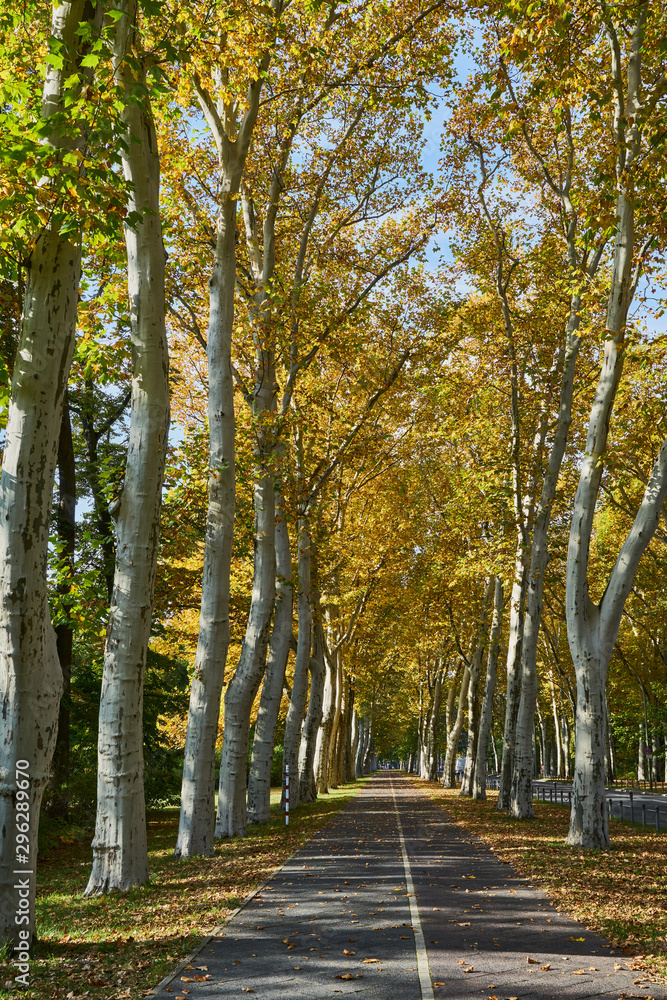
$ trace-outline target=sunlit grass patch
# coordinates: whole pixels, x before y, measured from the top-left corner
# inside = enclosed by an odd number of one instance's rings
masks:
[[[269,824],[250,827],[247,837],[216,842],[215,857],[176,860],[173,856],[179,815],[177,807],[149,812],[149,856],[150,884],[121,894],[82,899],[90,872],[92,832],[77,842],[54,847],[38,865],[37,933],[40,940],[32,955],[30,989],[21,991],[21,997],[39,1000],[98,998],[102,1000],[133,1000],[146,994],[250,893],[360,790],[365,778],[292,811],[289,827],[285,827],[284,814],[278,811],[280,790],[272,791],[272,818]],[[0,997],[14,996],[11,964],[0,962]]]
[[[667,835],[612,819],[610,826],[612,845],[609,851],[586,851],[565,845],[569,822],[569,808],[533,801],[535,818],[528,821],[515,820],[496,810],[497,792],[489,791],[487,801],[476,802],[459,796],[458,790],[446,790],[433,783],[424,786],[433,797],[440,801],[454,820],[490,846],[500,859],[510,862],[518,872],[546,892],[560,910],[585,923],[587,927],[609,939],[613,946],[639,957],[663,981],[667,980]]]

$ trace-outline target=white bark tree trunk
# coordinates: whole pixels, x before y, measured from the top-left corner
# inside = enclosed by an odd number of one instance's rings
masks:
[[[285,765],[289,765],[291,775],[297,777],[301,730],[305,714],[308,689],[308,674],[311,656],[313,620],[311,598],[311,548],[312,544],[310,524],[307,516],[301,514],[298,524],[298,596],[297,600],[298,612],[298,632],[297,649],[291,697],[287,715],[284,744],[283,775]],[[299,781],[293,779],[290,785],[290,807],[295,808],[299,805],[300,797]]]
[[[276,554],[276,601],[274,619],[266,668],[255,729],[248,786],[248,817],[250,822],[267,822],[270,817],[270,785],[276,726],[282,697],[284,677],[292,636],[293,599],[291,554],[288,530],[279,497],[276,507],[275,542]]]
[[[484,692],[479,725],[479,735],[477,743],[472,790],[472,797],[477,800],[486,798],[486,783],[488,743],[492,722],[493,703],[497,679],[497,666],[503,607],[503,587],[501,578],[496,577],[494,584],[493,612],[489,637],[489,648]]]
[[[572,300],[566,336],[558,415],[548,462],[534,522],[530,564],[527,580],[521,654],[521,692],[517,712],[511,792],[509,806],[510,815],[516,818],[529,818],[533,816],[532,795],[532,784],[534,768],[533,743],[535,724],[535,708],[538,690],[537,653],[542,612],[544,578],[549,557],[548,536],[552,509],[570,427],[576,363],[580,339],[577,332],[580,322],[581,298],[576,294]]]
[[[346,704],[346,714],[347,724],[346,729],[343,780],[346,783],[352,782],[354,778],[355,742],[355,728],[356,712],[354,707],[355,691],[349,678],[346,678],[347,689]]]
[[[604,792],[605,712],[605,690],[607,670],[625,604],[640,559],[654,533],[667,492],[667,440],[663,443],[652,469],[639,510],[616,561],[600,604],[594,605],[588,593],[588,569],[591,537],[612,410],[623,367],[625,328],[643,258],[635,259],[635,195],[631,188],[634,168],[641,149],[641,135],[637,112],[641,106],[642,49],[650,4],[640,2],[630,41],[627,67],[623,67],[618,36],[610,14],[605,15],[605,27],[609,38],[614,89],[617,162],[616,241],[607,316],[607,331],[602,368],[590,415],[585,451],[573,508],[566,574],[566,611],[568,638],[577,678],[575,765],[568,844],[586,848],[608,848],[609,838]]]
[[[328,787],[337,788],[339,783],[338,775],[339,729],[341,717],[343,677],[342,662],[342,652],[339,644],[333,656],[335,669],[336,687],[334,710],[331,733],[329,743],[328,776]]]
[[[489,577],[486,582],[482,602],[482,608],[478,628],[475,648],[471,658],[469,670],[470,676],[468,688],[468,740],[464,773],[460,791],[460,795],[471,796],[473,792],[473,783],[479,733],[480,714],[479,709],[479,689],[482,659],[487,639],[489,610],[493,599],[494,591],[494,577]]]
[[[437,758],[436,747],[438,732],[438,724],[440,715],[442,696],[442,668],[438,668],[434,682],[433,701],[429,718],[427,742],[427,768],[424,776],[431,781],[437,781]]]
[[[246,781],[251,709],[264,674],[275,594],[274,585],[276,568],[274,543],[275,521],[275,504],[273,470],[265,468],[255,482],[255,527],[253,589],[249,615],[239,662],[225,692],[225,718],[215,833],[216,837],[244,835],[247,828],[247,788]],[[297,775],[296,767],[290,773]]]
[[[456,756],[459,737],[464,723],[470,674],[468,663],[465,663],[459,691],[458,711],[448,736],[443,773],[441,783],[444,788],[456,788],[455,775]]]
[[[181,809],[175,856],[212,855],[214,834],[215,746],[230,633],[229,614],[230,575],[235,507],[235,431],[234,386],[231,357],[236,273],[236,216],[240,184],[257,117],[261,89],[269,59],[268,49],[262,58],[256,80],[248,86],[247,108],[236,133],[223,105],[214,101],[197,76],[193,79],[202,111],[215,140],[219,159],[219,196],[214,260],[209,281],[209,316],[207,334],[209,451],[208,503],[199,633],[189,705],[181,794]]]
[[[116,27],[115,76],[127,99],[122,119],[127,130],[123,158],[125,176],[131,185],[128,209],[142,218],[136,229],[125,226],[133,360],[130,430],[123,489],[116,518],[116,553],[113,591],[108,621],[99,716],[97,810],[92,869],[85,895],[97,895],[116,889],[124,891],[149,880],[143,778],[143,684],[153,604],[159,540],[161,496],[169,428],[169,366],[165,322],[164,251],[159,202],[160,164],[154,125],[148,97],[138,104],[134,98],[137,86],[145,87],[145,72],[140,59],[125,60],[139,48],[135,28],[136,6],[130,1]]]
[[[215,790],[215,752],[221,699],[230,633],[229,612],[230,578],[235,502],[235,438],[234,385],[231,367],[231,339],[234,303],[236,202],[223,200],[218,217],[215,257],[209,283],[209,319],[207,339],[209,382],[208,407],[209,429],[209,489],[198,641],[190,696],[182,781],[180,818],[175,853],[177,857],[211,856],[214,850]]]
[[[4,709],[0,749],[0,942],[20,942],[19,929],[28,931],[30,945],[34,932],[35,873],[39,814],[57,736],[58,713],[63,681],[49,610],[47,588],[47,556],[51,505],[64,394],[73,352],[81,266],[80,234],[59,235],[57,226],[46,226],[37,238],[29,259],[17,355],[13,374],[0,485],[0,700]],[[42,118],[63,113],[65,93],[77,90],[81,82],[77,61],[82,46],[77,30],[85,12],[84,2],[55,4],[52,14],[51,35],[61,43],[65,59],[61,69],[48,65],[43,89]],[[18,926],[15,922],[18,900],[14,868],[26,868],[28,921]],[[62,149],[78,145],[75,135],[63,140],[60,130],[49,139],[56,161]],[[19,858],[16,847],[18,834],[26,837]],[[74,87],[67,81],[76,78]]]
[[[335,666],[330,656],[325,654],[326,674],[323,701],[323,715],[317,739],[315,768],[317,789],[318,793],[323,794],[328,793],[329,783],[328,785],[331,736],[336,700],[336,671]]]
[[[324,660],[323,633],[319,603],[319,596],[316,591],[313,595],[313,601],[316,612],[316,619],[313,626],[313,652],[310,662],[310,691],[307,715],[302,730],[299,758],[299,799],[305,802],[314,801],[317,797],[317,791],[314,767],[317,737],[322,719],[323,698],[326,668]]]

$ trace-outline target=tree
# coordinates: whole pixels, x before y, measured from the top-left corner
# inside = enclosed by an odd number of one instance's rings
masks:
[[[125,127],[122,149],[123,167],[130,191],[125,229],[133,359],[130,429],[123,490],[115,510],[116,544],[114,583],[107,632],[99,718],[97,808],[92,870],[85,895],[96,895],[115,889],[125,890],[148,880],[148,864],[143,773],[143,683],[150,630],[158,552],[161,498],[169,424],[168,354],[164,310],[164,251],[159,202],[160,163],[147,83],[146,58],[137,29],[138,6],[131,0],[117,8],[114,44],[114,75],[123,105],[122,119]]]
[[[652,87],[645,84],[646,71],[656,72],[647,48],[656,29],[648,3],[613,11],[602,3],[602,25],[609,41],[616,152],[616,235],[608,304],[602,368],[589,420],[585,450],[572,514],[566,578],[566,606],[569,643],[577,677],[576,753],[571,816],[568,844],[589,848],[605,848],[610,845],[604,792],[606,732],[605,686],[607,670],[626,601],[639,561],[656,529],[667,491],[667,441],[663,441],[656,457],[636,517],[620,551],[600,603],[595,606],[588,593],[588,577],[591,537],[612,411],[623,369],[628,316],[645,255],[653,238],[651,234],[643,248],[636,248],[637,210],[635,203],[641,150],[653,125],[651,114],[663,91],[663,75],[658,74]]]
[[[42,211],[42,227],[32,232],[16,363],[13,370],[0,489],[0,664],[0,696],[6,708],[0,760],[0,827],[5,845],[21,844],[21,861],[29,872],[36,871],[38,815],[56,741],[59,705],[63,684],[55,634],[50,622],[46,570],[51,503],[65,388],[73,351],[81,262],[81,223],[62,196],[67,184],[76,192],[80,179],[78,154],[84,144],[85,106],[81,96],[92,76],[83,62],[101,27],[102,6],[92,8],[82,0],[53,7],[41,106],[41,122],[23,122],[23,128],[47,156],[38,157],[38,166],[50,159],[52,165],[41,180],[49,211]],[[16,925],[15,852],[4,847],[0,861],[0,940],[26,943],[18,931],[27,930],[30,942],[34,931],[34,875],[27,876],[27,923]],[[14,807],[21,802],[23,813]]]

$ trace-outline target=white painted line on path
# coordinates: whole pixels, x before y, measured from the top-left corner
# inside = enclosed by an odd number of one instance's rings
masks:
[[[411,871],[409,859],[403,834],[394,785],[393,775],[391,781],[392,794],[398,829],[398,833],[402,854],[411,919],[414,931],[418,975],[421,990],[422,1000],[435,1000],[430,972],[427,951]]]

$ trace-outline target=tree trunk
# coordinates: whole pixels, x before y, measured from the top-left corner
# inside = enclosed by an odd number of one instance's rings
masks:
[[[497,809],[502,810],[509,810],[514,760],[515,733],[520,692],[523,627],[527,578],[527,571],[523,554],[523,542],[520,537],[517,547],[514,579],[510,604],[509,635],[508,639],[506,703],[498,800]]]
[[[215,837],[244,835],[247,829],[247,789],[246,778],[249,746],[250,718],[253,703],[264,674],[275,594],[275,579],[276,567],[274,542],[275,524],[274,470],[265,467],[255,481],[255,519],[254,564],[252,598],[246,630],[238,665],[225,691],[225,713]],[[296,766],[289,772],[296,776]]]
[[[356,779],[356,760],[359,737],[359,720],[356,708],[353,708],[352,720],[351,749],[349,765],[349,772],[345,780],[351,782]],[[354,690],[352,693],[354,699]]]
[[[347,723],[345,734],[345,757],[343,763],[343,780],[347,785],[349,781],[354,781],[355,725],[356,713],[354,707],[354,689],[350,680],[348,678],[347,683],[348,687],[347,700],[347,711],[346,715]]]
[[[610,43],[615,115],[617,197],[616,202],[617,231],[608,305],[603,363],[591,412],[571,523],[566,570],[566,612],[568,639],[577,677],[575,764],[568,844],[586,848],[607,848],[609,840],[604,791],[605,689],[608,664],[618,632],[623,609],[641,557],[655,531],[667,490],[667,440],[663,444],[654,463],[638,513],[621,549],[599,606],[594,605],[587,590],[590,543],[612,410],[623,369],[626,321],[640,271],[641,257],[635,261],[635,196],[632,177],[643,146],[638,112],[642,102],[642,55],[649,3],[638,4],[634,26],[629,37],[627,66],[623,68],[618,35],[609,13],[603,22]]]
[[[472,789],[472,797],[477,800],[486,798],[486,784],[488,743],[492,722],[493,703],[497,678],[497,664],[499,653],[499,644],[503,607],[503,586],[500,577],[495,577],[492,621],[489,637],[489,648],[483,701],[481,710]]]
[[[164,253],[159,200],[160,166],[155,131],[146,88],[145,71],[140,61],[126,62],[126,56],[137,49],[134,3],[128,3],[126,12],[116,26],[115,76],[128,101],[122,114],[127,133],[123,155],[124,173],[131,187],[128,210],[142,216],[136,230],[125,226],[133,361],[130,431],[124,482],[116,524],[117,544],[113,595],[108,620],[99,715],[97,809],[92,871],[85,895],[96,895],[115,889],[125,890],[149,880],[143,778],[143,683],[153,603],[159,541],[161,496],[169,426],[168,350],[165,327]],[[142,104],[132,99],[138,86],[145,92]]]
[[[459,738],[464,722],[470,674],[468,664],[465,663],[459,693],[458,712],[448,736],[443,773],[441,783],[444,788],[456,788],[455,774],[456,756]]]
[[[577,331],[580,321],[581,298],[576,294],[572,300],[566,335],[566,342],[557,422],[534,524],[529,574],[527,581],[525,612],[521,658],[521,692],[517,715],[511,797],[509,805],[510,815],[516,818],[529,818],[533,816],[532,785],[534,766],[532,744],[535,722],[535,707],[538,691],[537,652],[543,604],[544,579],[549,556],[548,537],[552,509],[570,427],[576,363],[580,341]]]
[[[433,702],[430,715],[428,731],[427,748],[427,770],[425,776],[431,781],[436,781],[438,776],[437,769],[438,758],[436,750],[442,695],[442,684],[443,668],[439,668],[437,672],[434,684]]]
[[[94,383],[92,379],[86,378],[80,408],[80,416],[84,438],[86,443],[87,475],[92,494],[95,518],[102,558],[102,571],[110,604],[112,599],[115,570],[115,544],[113,524],[103,484],[98,448],[99,442],[114,421],[104,423],[100,429],[95,427],[95,420],[97,413],[97,403],[94,393]],[[129,400],[126,395],[117,414],[117,420],[123,414]]]
[[[231,342],[234,302],[236,201],[225,199],[221,202],[218,220],[215,257],[209,283],[209,319],[207,339],[208,372],[209,474],[208,504],[198,641],[190,697],[184,757],[179,828],[175,856],[211,856],[214,850],[215,790],[215,753],[221,698],[230,634],[229,610],[230,578],[235,502],[235,435],[234,386],[231,368]]]
[[[248,787],[248,817],[250,822],[268,822],[270,815],[270,788],[276,726],[282,697],[285,672],[292,636],[293,596],[291,554],[288,530],[282,509],[282,501],[279,496],[276,505],[275,542],[276,554],[276,606],[267,662],[255,729]]]
[[[304,718],[308,688],[308,674],[311,656],[313,619],[311,601],[311,532],[308,517],[302,514],[299,518],[298,529],[298,634],[297,649],[292,690],[286,721],[283,762],[283,775],[285,766],[289,764],[290,774],[297,777],[301,730]],[[298,780],[292,780],[290,787],[290,806],[295,809],[299,804],[300,789]]]
[[[365,753],[367,736],[367,722],[363,718],[359,720],[359,732],[357,752],[355,760],[355,778],[359,778],[363,773],[363,761]],[[410,764],[408,767],[408,774],[410,771]]]
[[[64,394],[73,352],[81,265],[80,233],[59,234],[60,223],[47,224],[37,236],[28,261],[17,355],[13,371],[0,484],[0,701],[3,706],[3,730],[0,748],[0,826],[4,846],[0,856],[0,940],[29,946],[34,933],[35,876],[22,877],[25,893],[21,901],[22,925],[15,920],[19,900],[14,869],[18,860],[27,873],[35,872],[40,808],[56,742],[59,706],[63,684],[54,630],[51,626],[47,590],[47,557],[51,507]],[[79,69],[79,58],[88,44],[78,32],[80,23],[86,21],[87,5],[80,0],[53,6],[51,34],[63,56],[62,66],[47,64],[42,101],[42,119],[59,118],[59,125],[45,141],[52,147],[54,169],[62,152],[80,144],[70,120],[69,96],[74,107],[89,71]],[[92,10],[88,25],[96,35],[101,23],[102,8]],[[25,849],[16,855],[18,833],[26,836]]]
[[[54,792],[49,809],[51,816],[67,818],[69,797],[68,790],[70,759],[70,706],[73,635],[71,614],[68,600],[73,582],[76,533],[76,470],[68,398],[65,390],[63,410],[58,447],[58,469],[59,495],[57,519],[57,528],[60,561],[58,591],[62,604],[60,612],[61,620],[55,628],[58,657],[63,677],[63,695],[59,710],[58,731],[53,763],[53,782]]]
[[[236,272],[236,219],[239,188],[256,121],[264,76],[270,57],[265,50],[256,79],[249,87],[247,107],[235,136],[227,135],[212,98],[195,75],[194,82],[203,114],[216,141],[220,171],[215,254],[209,282],[209,316],[207,334],[209,458],[208,504],[198,641],[189,706],[181,795],[181,809],[175,856],[213,855],[214,833],[215,746],[230,633],[229,613],[230,575],[235,507],[235,430],[234,383],[231,358]],[[246,817],[245,800],[239,812]]]
[[[329,744],[328,779],[328,787],[335,788],[339,785],[338,774],[339,730],[341,717],[342,699],[342,654],[339,647],[334,654],[334,660],[336,684],[336,693],[331,735]]]
[[[570,779],[570,727],[567,719],[564,714],[562,717],[562,737],[564,760],[564,776],[566,779]]]
[[[323,702],[323,716],[317,739],[315,768],[317,791],[321,794],[328,794],[329,782],[328,784],[331,735],[336,702],[336,673],[335,666],[330,656],[325,654],[326,675]]]
[[[460,791],[460,795],[471,796],[473,792],[474,769],[477,756],[477,745],[479,733],[479,688],[481,673],[481,664],[487,637],[489,609],[494,595],[494,577],[489,577],[486,582],[482,603],[482,609],[478,628],[476,644],[470,663],[470,677],[468,689],[468,740],[464,773]]]
[[[317,736],[322,718],[323,695],[326,669],[324,661],[323,632],[319,602],[319,595],[316,591],[313,595],[314,606],[317,610],[313,630],[313,654],[310,661],[310,671],[311,677],[308,709],[302,732],[299,760],[299,799],[305,802],[314,801],[317,797],[317,791],[314,766]]]

